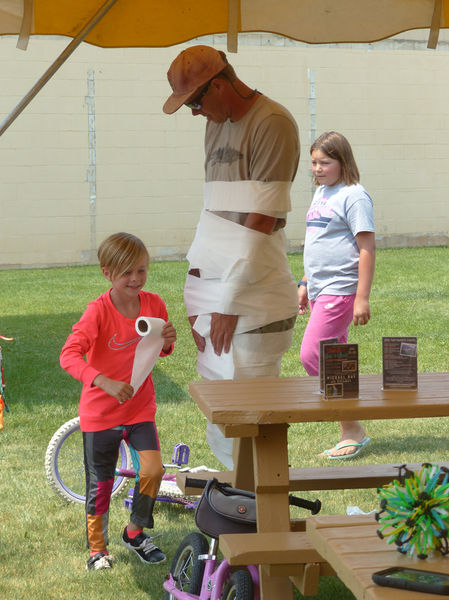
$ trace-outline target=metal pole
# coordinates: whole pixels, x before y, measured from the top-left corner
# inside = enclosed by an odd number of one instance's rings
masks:
[[[64,63],[95,26],[118,0],[107,0],[104,4],[92,18],[83,28],[70,43],[52,64],[43,75],[22,99],[0,125],[0,137],[18,116]]]
[[[96,250],[97,246],[96,239],[96,202],[97,198],[96,189],[96,136],[95,113],[95,72],[91,69],[88,73],[88,79],[87,83],[88,91],[85,101],[88,107],[88,138],[89,160],[89,168],[87,174],[87,180],[89,184],[89,193],[90,237],[90,249],[89,264],[96,262]]]

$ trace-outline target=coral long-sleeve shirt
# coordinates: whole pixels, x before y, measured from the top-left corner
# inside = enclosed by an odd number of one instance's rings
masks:
[[[135,330],[135,319],[128,319],[117,310],[112,302],[109,291],[90,303],[79,321],[73,326],[72,331],[61,351],[60,364],[69,374],[83,383],[79,406],[81,430],[87,432],[104,430],[121,425],[128,425],[139,422],[154,421],[156,410],[155,392],[151,372],[132,399],[121,404],[114,398],[92,383],[99,373],[118,381],[130,382],[136,347],[141,338]],[[168,316],[165,304],[158,294],[141,291],[139,295],[141,306],[139,316],[157,317],[167,321]],[[172,348],[166,353],[162,351],[160,355],[164,356],[172,352]]]

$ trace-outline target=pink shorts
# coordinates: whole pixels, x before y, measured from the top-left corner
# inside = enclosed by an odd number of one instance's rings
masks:
[[[353,307],[356,294],[343,296],[325,295],[319,296],[316,301],[310,302],[310,308],[311,314],[302,341],[300,354],[300,358],[304,368],[308,374],[315,376],[319,374],[319,341],[323,339],[333,338],[337,338],[339,343],[346,343],[348,338],[348,329],[353,317]]]

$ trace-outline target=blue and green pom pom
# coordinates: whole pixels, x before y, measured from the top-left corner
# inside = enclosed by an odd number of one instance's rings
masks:
[[[403,477],[388,484],[378,489],[381,510],[375,514],[380,526],[377,532],[380,538],[386,539],[388,544],[395,543],[399,552],[424,559],[434,550],[444,555],[449,553],[448,541],[449,521],[449,470],[439,466],[428,463],[424,463],[420,469],[414,472],[407,469],[405,465],[400,468],[405,470]]]

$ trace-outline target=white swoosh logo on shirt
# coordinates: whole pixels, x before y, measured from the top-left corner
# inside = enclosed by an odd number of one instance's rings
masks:
[[[110,339],[108,343],[108,347],[112,350],[121,350],[141,340],[141,336],[139,336],[133,339],[126,342],[119,342],[115,339],[117,334],[114,334]]]

